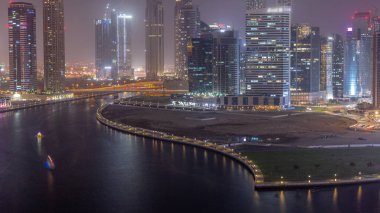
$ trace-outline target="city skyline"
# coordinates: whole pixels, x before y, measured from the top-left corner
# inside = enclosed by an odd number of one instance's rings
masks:
[[[101,17],[108,1],[102,0],[94,0],[92,4],[88,4],[88,1],[80,0],[77,1],[65,0],[65,13],[68,14],[65,18],[67,63],[75,63],[80,62],[93,63],[95,50],[94,46],[95,40],[93,23],[95,19]],[[344,35],[344,31],[350,24],[352,14],[356,11],[366,11],[370,10],[375,11],[374,5],[380,9],[380,3],[373,0],[368,0],[359,2],[352,0],[349,1],[341,0],[330,1],[324,0],[324,4],[320,2],[316,3],[310,0],[293,0],[293,23],[305,23],[320,27],[322,35],[327,35],[331,33],[338,33]],[[225,0],[213,0],[207,1],[193,0],[194,4],[199,5],[201,15],[201,19],[207,23],[219,22],[231,25],[240,32],[240,36],[244,39],[244,22],[245,0],[238,3]],[[136,0],[115,0],[114,4],[123,11],[134,16],[134,20],[132,24],[133,32],[133,47],[132,52],[134,61],[132,66],[140,67],[145,65],[144,18],[145,2]],[[174,43],[172,42],[174,38],[174,7],[175,1],[164,1],[165,15],[165,65],[174,65]],[[43,62],[42,43],[42,2],[33,0],[25,0],[34,4],[37,10],[37,30],[38,66]],[[7,36],[0,36],[0,63],[8,64],[7,40]],[[0,22],[5,26],[7,21],[6,11],[8,7],[7,2],[0,2]],[[6,35],[8,30],[3,26],[0,30],[1,35]],[[85,7],[88,13],[81,13],[81,9]],[[211,5],[215,8],[211,11],[206,11]],[[332,21],[328,18],[332,16],[337,17]],[[322,10],[324,15],[320,16]],[[339,7],[339,11],[334,10]]]

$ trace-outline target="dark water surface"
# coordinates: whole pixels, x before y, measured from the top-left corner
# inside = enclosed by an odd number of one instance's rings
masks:
[[[95,120],[95,112],[100,103],[107,100],[91,100],[47,106],[10,113],[0,114],[0,212],[130,212],[134,213],[157,212],[215,212],[219,213],[276,212],[380,212],[380,188],[378,184],[320,190],[275,192],[255,192],[251,175],[240,165],[220,155],[189,147],[145,139],[117,132],[101,125]],[[52,155],[57,167],[54,172],[49,172],[42,166],[47,155]],[[46,136],[39,142],[35,135],[39,130]]]

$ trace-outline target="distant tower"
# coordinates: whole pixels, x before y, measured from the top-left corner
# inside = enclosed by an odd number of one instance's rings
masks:
[[[279,7],[280,6],[292,6],[292,0],[278,0]]]
[[[372,59],[373,56],[372,53],[373,33],[371,13],[369,12],[360,12],[354,14],[353,19],[353,27],[348,28],[347,33],[346,43],[345,64],[345,68],[344,93],[345,97],[367,97],[371,96],[372,88],[372,72],[371,72],[373,64]]]
[[[65,52],[64,19],[64,7],[63,0],[43,0],[43,25],[44,33],[43,31],[44,39],[44,75],[45,91],[52,92],[61,92],[64,90],[65,70]]]
[[[8,13],[9,51],[10,89],[12,92],[23,91],[32,91],[37,89],[37,72],[36,68],[37,64],[36,49],[36,12],[32,4],[20,2],[9,3]]]
[[[253,10],[265,8],[266,4],[266,0],[246,0],[246,10]]]
[[[373,52],[374,56],[373,65],[373,104],[375,109],[379,109],[380,107],[380,17],[376,17],[375,19],[374,17],[374,39]]]
[[[187,45],[191,38],[200,38],[200,14],[199,10],[197,6],[193,6],[191,0],[176,0],[175,13],[175,69],[177,77],[181,79],[188,79],[187,54]]]
[[[114,64],[114,60],[116,59],[115,45],[113,39],[114,32],[112,32],[112,26],[111,19],[106,18],[102,19],[95,20],[95,45],[96,63],[97,77],[100,79],[108,79],[112,78],[112,72],[115,68]]]
[[[131,78],[133,77],[132,62],[132,28],[131,26],[132,16],[125,14],[118,14],[117,17],[117,55],[118,77],[124,77]]]
[[[163,7],[162,0],[146,0],[146,16],[145,20],[146,42],[146,74],[148,80],[158,80],[159,75],[163,74],[164,70],[164,26]]]
[[[292,103],[296,105],[303,104],[315,104],[319,102],[320,98],[319,94],[320,90],[321,65],[320,61],[321,57],[321,40],[319,27],[315,27],[305,24],[301,24],[292,26],[291,47],[292,54],[291,61],[291,77]]]

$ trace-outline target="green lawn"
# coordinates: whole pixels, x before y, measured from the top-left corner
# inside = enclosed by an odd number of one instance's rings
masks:
[[[259,166],[264,175],[265,181],[279,181],[282,175],[287,181],[307,180],[310,174],[313,180],[326,180],[333,179],[335,172],[338,176],[338,179],[349,179],[357,176],[360,171],[363,175],[380,174],[380,148],[362,148],[360,149],[325,149],[305,150],[301,149],[282,151],[262,151],[243,153],[247,156]]]

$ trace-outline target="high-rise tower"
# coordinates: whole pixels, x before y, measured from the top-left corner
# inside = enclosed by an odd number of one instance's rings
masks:
[[[246,0],[246,9],[248,10],[252,10],[261,9],[265,7],[266,5],[266,0]]]
[[[164,72],[164,24],[163,9],[162,0],[147,0],[146,11],[145,27],[146,35],[146,48],[145,53],[146,51],[146,75],[148,80],[158,80],[158,76]]]
[[[14,92],[21,91],[32,91],[37,89],[37,77],[36,36],[36,12],[32,4],[20,2],[9,3],[8,14],[9,49],[9,64],[10,90]]]
[[[65,70],[65,51],[64,8],[63,0],[43,0],[43,21],[44,49],[44,83],[45,91],[52,92],[60,92],[64,90]]]
[[[292,6],[292,0],[278,0],[278,5],[281,6]]]
[[[291,47],[292,54],[291,59],[291,81],[292,99],[292,103],[297,104],[306,104],[317,103],[319,100],[320,85],[321,69],[321,65],[320,61],[321,57],[321,42],[320,31],[318,27],[313,27],[306,24],[301,24],[292,26]]]
[[[380,17],[376,17],[375,19],[374,17],[374,31],[373,56],[374,54],[373,61],[373,102],[374,108],[379,109],[380,107]]]
[[[132,29],[131,25],[132,17],[131,15],[123,14],[118,14],[117,17],[117,62],[118,76],[116,77],[124,77],[131,78],[133,77],[132,62]]]
[[[347,97],[367,97],[371,96],[372,86],[372,72],[371,72],[373,64],[372,61],[373,54],[372,53],[373,33],[371,13],[369,12],[358,12],[353,17],[353,26],[347,29],[345,65],[344,95]]]
[[[266,99],[274,99],[274,102],[285,107],[290,106],[290,39],[291,17],[291,7],[277,7],[255,10],[247,10],[246,19],[246,66],[245,70],[246,88],[246,94]]]
[[[177,77],[181,79],[188,79],[187,54],[187,46],[191,38],[200,38],[200,14],[199,10],[197,6],[193,6],[192,0],[176,0],[175,11],[175,69]]]

